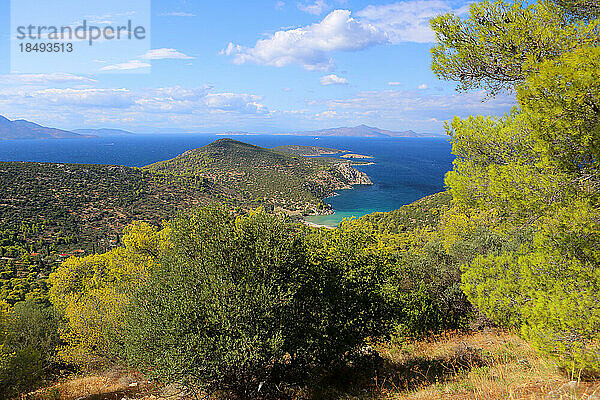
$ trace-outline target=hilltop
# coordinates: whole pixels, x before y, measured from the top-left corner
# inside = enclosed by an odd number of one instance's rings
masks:
[[[188,176],[201,176],[221,185],[240,196],[242,201],[253,203],[267,201],[286,210],[304,212],[317,212],[325,207],[321,200],[333,194],[335,190],[349,188],[357,184],[372,184],[367,175],[353,168],[348,161],[331,158],[308,158],[271,149],[267,149],[230,139],[220,139],[204,147],[188,151],[172,159],[155,163],[144,168],[153,171]]]

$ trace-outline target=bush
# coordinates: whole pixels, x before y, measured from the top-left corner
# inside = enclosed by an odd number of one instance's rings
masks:
[[[125,229],[123,240],[124,246],[116,248],[104,254],[96,254],[84,257],[72,257],[65,261],[50,277],[50,301],[63,315],[66,325],[61,334],[65,343],[59,350],[59,356],[63,361],[87,367],[93,364],[100,364],[111,358],[116,359],[122,345],[124,310],[129,300],[130,292],[146,278],[148,270],[159,254],[168,244],[164,241],[165,231],[160,231],[143,222],[134,222]]]
[[[52,308],[41,306],[30,300],[16,304],[12,310],[4,309],[2,323],[0,361],[0,395],[6,399],[25,391],[32,389],[39,384],[46,371],[52,367],[55,350],[59,343],[58,324],[58,318]]]
[[[127,316],[126,355],[130,364],[143,368],[152,375],[168,381],[198,382],[207,390],[225,389],[234,391],[243,396],[258,392],[261,382],[270,382],[276,365],[282,363],[286,352],[286,325],[292,322],[297,282],[294,276],[302,273],[303,259],[300,241],[293,230],[278,220],[261,214],[235,218],[225,209],[214,207],[171,221],[172,251],[164,255],[144,286],[134,296]]]
[[[286,223],[282,219],[259,212],[240,217],[233,216],[225,209],[215,206],[199,210],[191,215],[178,218],[170,223],[173,248],[163,256],[146,283],[134,296],[127,315],[126,356],[131,365],[142,368],[153,376],[168,381],[194,382],[209,392],[224,390],[241,398],[282,396],[280,383],[301,382],[310,370],[319,366],[331,366],[359,347],[367,337],[382,334],[391,324],[391,317],[397,309],[387,301],[382,285],[386,280],[387,264],[381,262],[380,252],[355,245],[365,239],[360,232],[347,230],[336,234],[324,232],[307,235],[303,227]]]
[[[477,258],[464,267],[463,286],[468,297],[492,320],[502,326],[518,329],[537,349],[553,358],[573,376],[594,377],[600,376],[600,267],[600,233],[596,209],[585,202],[575,201],[572,205],[559,208],[554,215],[541,221],[541,226],[531,242],[524,244],[517,250]]]

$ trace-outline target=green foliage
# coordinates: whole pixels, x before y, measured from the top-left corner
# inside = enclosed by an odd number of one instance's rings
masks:
[[[247,396],[258,391],[261,382],[269,383],[263,390],[272,390],[271,384],[288,348],[292,347],[290,335],[295,333],[294,311],[301,299],[296,298],[298,282],[297,278],[305,274],[301,244],[294,230],[277,219],[261,214],[235,218],[224,208],[213,207],[172,221],[170,240],[173,244],[172,251],[165,255],[153,271],[147,285],[142,286],[133,299],[127,318],[126,352],[128,361],[135,366],[142,367],[152,375],[168,381],[194,381],[212,391],[220,389],[231,390]]]
[[[60,348],[59,356],[64,361],[81,365],[89,365],[113,358],[118,354],[122,343],[124,313],[130,297],[131,291],[145,280],[156,259],[168,245],[165,239],[168,229],[159,231],[145,223],[135,222],[127,227],[123,239],[124,247],[119,247],[100,255],[93,255],[81,258],[71,257],[49,276],[51,284],[50,297],[51,303],[63,314],[66,324],[60,335],[66,344]]]
[[[58,327],[58,318],[51,307],[41,306],[30,300],[16,304],[13,309],[8,309],[6,305],[3,307],[0,325],[0,397],[9,398],[31,389],[40,384],[47,371],[53,364],[53,358],[56,348],[59,344]]]
[[[595,0],[553,0],[558,5],[569,15],[576,19],[580,19],[587,20],[596,18],[600,17],[600,4]]]
[[[548,1],[541,1],[535,4],[526,6],[525,1],[486,0],[471,5],[469,17],[464,20],[454,14],[446,14],[432,19],[431,23],[439,43],[431,50],[433,58],[432,69],[439,78],[459,81],[462,89],[484,88],[493,94],[503,89],[513,89],[516,83],[522,82],[532,71],[533,65],[542,61],[554,59],[582,45],[595,43],[600,32],[597,20],[590,24],[579,24],[577,20],[569,18],[572,14],[564,14],[571,9],[561,8]]]
[[[126,355],[131,364],[167,381],[190,381],[203,385],[207,391],[224,390],[236,393],[241,397],[280,396],[276,388],[301,380],[315,367],[331,367],[356,351],[366,338],[382,336],[391,331],[408,293],[399,294],[393,283],[396,267],[378,247],[377,237],[371,226],[341,228],[334,231],[306,229],[261,212],[236,217],[222,207],[210,207],[176,219],[170,224],[172,249],[163,255],[146,284],[141,287],[130,306],[127,318]]]
[[[531,36],[529,43],[562,42],[551,54],[514,60],[521,74],[515,78],[520,108],[501,118],[470,117],[465,120],[456,118],[448,128],[457,157],[453,171],[447,175],[446,182],[453,197],[453,208],[447,212],[443,220],[445,246],[450,251],[485,231],[499,238],[464,261],[462,286],[469,299],[492,320],[501,325],[518,329],[539,350],[554,357],[565,368],[572,372],[593,375],[600,373],[600,314],[598,308],[600,301],[600,208],[599,204],[600,182],[598,158],[600,154],[600,89],[598,35],[589,36],[598,29],[598,20],[557,13],[556,17],[564,21],[543,25],[544,32],[524,32]],[[498,18],[507,18],[506,24],[513,20],[512,13],[538,18],[551,18],[547,11],[555,6],[543,2],[522,10],[518,2],[510,9],[493,9],[485,2],[472,7],[471,18],[465,24],[483,24],[486,20],[476,21],[477,13],[485,9],[489,27],[502,23]],[[500,76],[482,75],[473,80],[478,84],[488,79],[495,85],[505,85],[508,80]],[[476,34],[462,32],[462,38],[475,43],[481,38]],[[468,54],[458,45],[451,44],[457,55],[452,62]],[[515,31],[508,40],[522,40]],[[586,6],[584,1],[571,1],[571,5]],[[474,66],[486,64],[476,59]]]
[[[558,163],[561,169],[571,174],[575,174],[582,178],[586,178],[600,167],[600,81],[597,74],[600,69],[600,47],[584,47],[568,53],[557,59],[546,61],[536,66],[536,73],[530,76],[518,89],[518,99],[531,129],[531,134],[544,153],[548,155],[548,162]]]

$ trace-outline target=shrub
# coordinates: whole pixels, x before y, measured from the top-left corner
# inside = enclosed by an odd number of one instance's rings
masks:
[[[208,392],[224,390],[241,398],[283,396],[277,390],[278,384],[302,381],[311,369],[320,366],[331,366],[359,347],[367,337],[380,334],[391,326],[391,317],[397,309],[387,302],[383,285],[387,281],[384,271],[388,266],[373,247],[366,251],[356,244],[367,239],[360,231],[349,230],[338,233],[321,232],[307,235],[303,227],[287,223],[280,218],[259,212],[236,217],[221,207],[212,206],[172,221],[170,241],[174,244],[171,250],[163,255],[147,282],[134,296],[127,315],[126,356],[130,363],[165,381],[195,382]]]
[[[0,337],[1,348],[0,353],[0,393],[5,399],[31,389],[38,385],[48,369],[52,366],[55,350],[59,343],[58,326],[58,319],[53,308],[41,306],[30,300],[16,304],[12,310],[5,308],[3,313],[2,330]]]
[[[124,310],[129,298],[131,290],[146,278],[148,269],[167,245],[164,239],[166,231],[159,231],[146,223],[134,222],[127,227],[123,239],[124,247],[119,247],[103,254],[96,254],[81,258],[72,257],[65,261],[50,277],[50,301],[62,313],[66,323],[61,335],[66,344],[59,349],[59,356],[63,361],[84,366],[103,362],[107,359],[116,357],[122,344]]]

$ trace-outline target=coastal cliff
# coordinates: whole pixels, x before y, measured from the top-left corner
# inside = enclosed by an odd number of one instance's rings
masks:
[[[339,172],[348,183],[350,185],[373,185],[373,183],[367,174],[354,168],[350,163],[339,163],[336,167]]]

